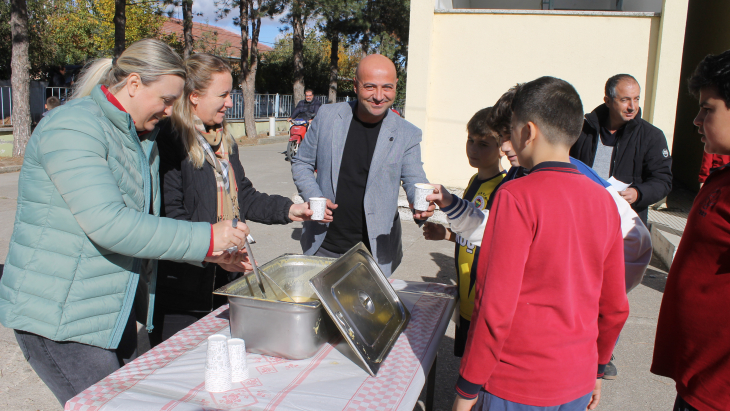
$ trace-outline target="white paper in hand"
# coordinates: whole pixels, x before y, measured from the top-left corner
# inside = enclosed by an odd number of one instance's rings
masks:
[[[606,181],[614,188],[618,191],[625,191],[632,184],[630,183],[625,183],[612,177],[611,177]]]

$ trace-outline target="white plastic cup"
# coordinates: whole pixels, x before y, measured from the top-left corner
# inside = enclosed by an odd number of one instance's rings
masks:
[[[231,365],[229,357],[229,352],[226,335],[216,334],[208,337],[208,343],[205,370],[205,389],[209,392],[224,392],[230,390],[232,386],[231,371]]]
[[[309,206],[313,213],[311,219],[315,221],[320,221],[324,220],[325,216],[326,207],[327,199],[323,197],[313,197],[309,199]]]
[[[227,341],[232,373],[232,380],[231,378],[232,383],[245,381],[249,378],[249,374],[246,359],[245,343],[243,339],[233,338]]]
[[[415,195],[414,208],[419,211],[427,211],[429,206],[429,201],[426,200],[426,196],[432,194],[435,188],[433,185],[421,183],[417,183],[415,186],[416,190]]]

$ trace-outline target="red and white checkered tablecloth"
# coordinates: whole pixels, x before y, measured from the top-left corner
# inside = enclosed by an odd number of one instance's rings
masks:
[[[377,377],[372,377],[358,365],[354,363],[332,344],[326,344],[311,358],[297,361],[248,353],[247,358],[250,378],[242,383],[234,383],[233,388],[225,393],[208,393],[204,388],[204,368],[208,336],[216,333],[230,335],[227,304],[200,320],[70,400],[64,405],[67,411],[132,410],[138,411],[268,410],[350,410],[354,411],[377,410],[413,410],[455,306],[456,287],[441,284],[408,282],[397,280],[390,280],[411,314],[411,320],[379,370]]]

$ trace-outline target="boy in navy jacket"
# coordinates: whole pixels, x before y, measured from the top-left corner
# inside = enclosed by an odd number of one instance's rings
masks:
[[[623,247],[620,219],[614,202],[606,190],[583,175],[569,161],[569,149],[580,134],[583,110],[578,94],[568,82],[550,77],[542,77],[519,87],[512,104],[512,143],[520,164],[531,171],[527,176],[504,184],[496,194],[484,234],[477,272],[475,307],[465,352],[461,364],[454,410],[481,410],[518,408],[540,410],[556,406],[565,411],[595,409],[600,397],[601,375],[628,314],[628,302],[625,293]]]

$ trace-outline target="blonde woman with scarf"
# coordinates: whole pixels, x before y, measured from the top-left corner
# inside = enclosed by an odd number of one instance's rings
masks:
[[[229,64],[219,57],[201,53],[193,55],[185,62],[187,77],[182,98],[176,103],[172,117],[162,125],[158,141],[161,161],[160,170],[163,199],[163,216],[181,220],[212,223],[237,218],[269,224],[285,224],[295,221],[308,220],[312,214],[307,204],[294,204],[288,198],[258,192],[246,176],[239,158],[237,145],[226,129],[224,120],[226,110],[232,106],[231,93],[233,81]],[[224,304],[226,299],[211,294],[213,290],[235,279],[243,272],[252,269],[244,251],[229,256],[225,254],[214,263],[200,264],[161,262],[159,268],[156,301],[156,326],[151,335],[151,343],[155,345],[181,328]]]

